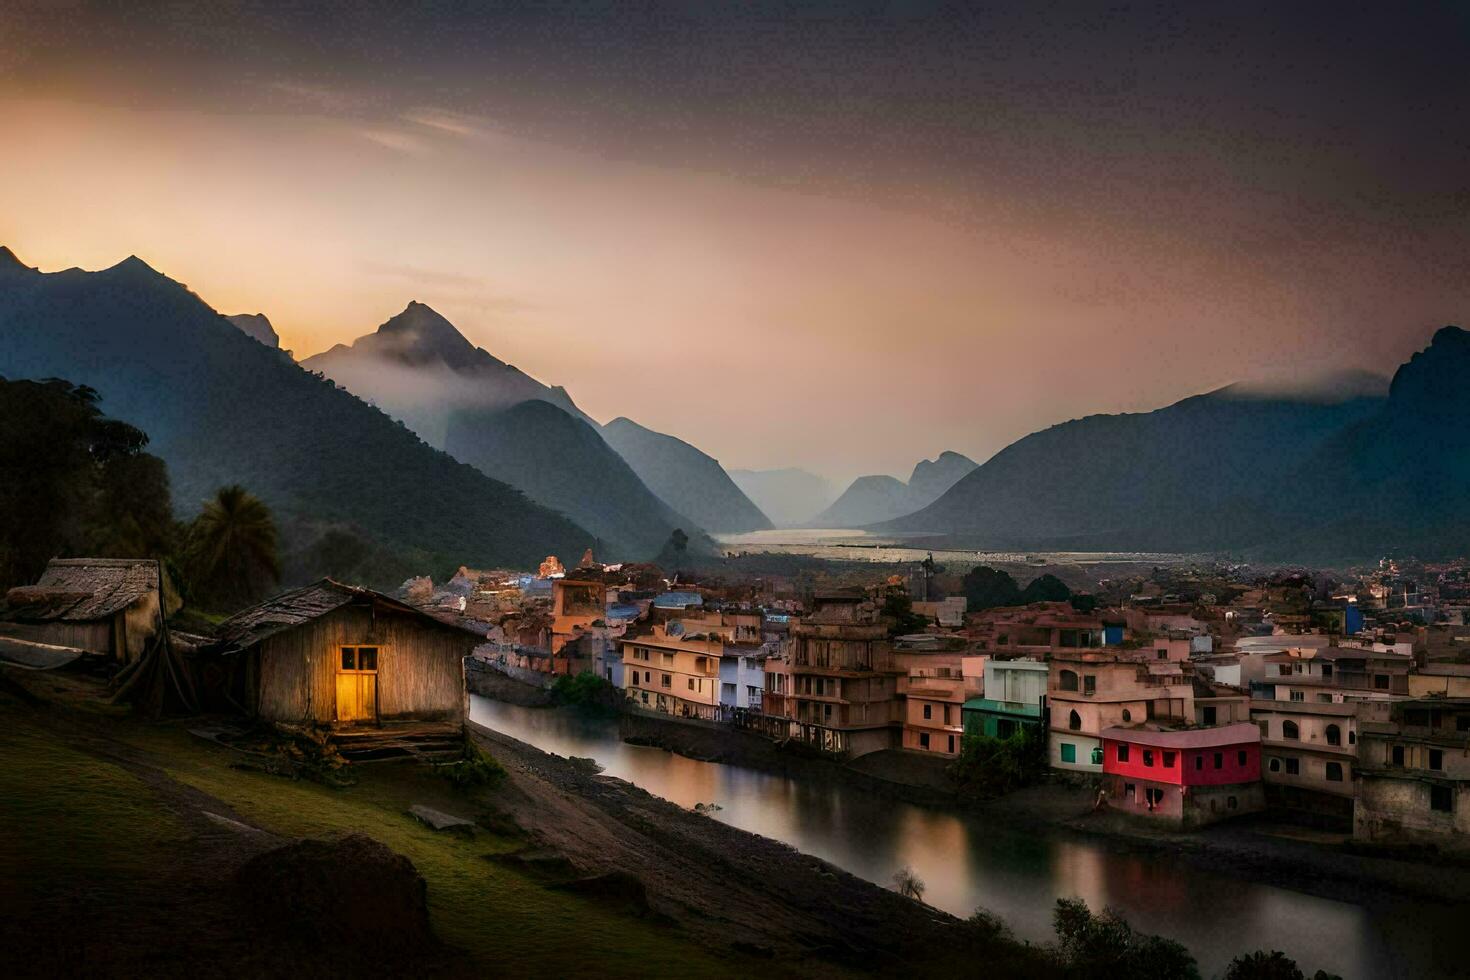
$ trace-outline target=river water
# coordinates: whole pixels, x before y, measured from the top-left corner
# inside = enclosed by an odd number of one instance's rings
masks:
[[[1039,942],[1052,940],[1051,913],[1057,897],[1082,897],[1095,911],[1109,905],[1120,910],[1134,927],[1181,941],[1197,956],[1203,977],[1218,976],[1233,956],[1259,948],[1283,950],[1307,972],[1324,969],[1348,979],[1465,976],[1462,932],[1467,910],[1392,899],[1368,906],[1332,900],[1198,870],[1159,856],[1134,854],[1109,847],[1105,839],[1092,840],[1039,827],[1033,830],[986,824],[982,819],[882,799],[836,783],[814,784],[738,766],[692,760],[658,749],[622,743],[616,720],[588,719],[562,709],[530,709],[471,695],[472,720],[557,755],[595,758],[611,774],[687,808],[697,803],[719,803],[714,819],[787,843],[878,884],[889,886],[894,872],[907,864],[926,884],[925,901],[962,917],[981,906],[1004,918],[1019,937]]]
[[[914,547],[901,537],[877,535],[860,529],[803,529],[766,530],[736,534],[714,534],[714,538],[725,552],[733,555],[768,553],[807,556],[825,559],[884,563],[917,562],[932,554],[936,561],[954,563],[957,567],[975,564],[1029,564],[1041,568],[1048,565],[1067,564],[1085,565],[1119,563],[1176,564],[1194,560],[1195,556],[1170,553],[1134,552],[1024,552]]]

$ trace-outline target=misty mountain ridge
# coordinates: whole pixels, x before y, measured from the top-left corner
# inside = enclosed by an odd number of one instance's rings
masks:
[[[888,475],[870,475],[857,478],[831,506],[808,520],[812,527],[855,528],[893,519],[917,511],[931,503],[967,474],[976,468],[976,463],[964,455],[946,450],[933,460],[921,460],[914,468],[909,480],[905,482]]]
[[[730,470],[729,476],[739,489],[766,515],[779,527],[804,526],[810,517],[832,504],[838,492],[829,479],[796,467],[765,470]]]
[[[1230,386],[1147,413],[1092,416],[1056,425],[1019,440],[1001,451],[920,512],[876,525],[880,532],[945,535],[979,547],[1094,550],[1235,551],[1267,558],[1329,560],[1375,557],[1388,552],[1446,555],[1470,552],[1470,514],[1462,506],[1470,491],[1470,433],[1461,421],[1470,405],[1470,333],[1447,326],[1395,373],[1386,393],[1364,373],[1339,374],[1336,387],[1309,386],[1273,396],[1250,385]]]
[[[683,440],[648,429],[624,417],[619,417],[602,426],[602,436],[662,500],[679,513],[685,514],[710,532],[741,533],[772,528],[771,521],[740,489],[716,460]]]
[[[449,415],[460,410],[507,408],[524,401],[542,400],[595,425],[573,402],[564,389],[546,385],[471,343],[451,322],[425,304],[413,301],[401,312],[350,345],[340,344],[300,362],[307,370],[320,372],[403,422],[436,448],[444,448]]]
[[[104,271],[10,274],[0,277],[0,374],[10,378],[63,378],[98,390],[103,412],[139,427],[150,436],[149,451],[166,460],[179,513],[187,516],[223,484],[240,483],[268,503],[282,526],[287,562],[307,577],[330,571],[299,558],[325,531],[342,530],[357,536],[373,565],[361,577],[386,586],[407,575],[471,564],[531,567],[548,552],[579,554],[593,536],[562,516],[533,504],[520,492],[438,452],[378,410],[310,373],[246,335],[183,286],[132,257]]]

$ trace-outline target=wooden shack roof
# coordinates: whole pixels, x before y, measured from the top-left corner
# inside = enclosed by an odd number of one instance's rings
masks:
[[[51,560],[35,586],[13,588],[6,594],[7,618],[35,621],[92,621],[107,618],[158,590],[160,571],[158,560],[152,559],[74,558]]]
[[[306,624],[349,604],[370,603],[394,612],[415,617],[431,625],[466,633],[483,639],[484,635],[468,624],[437,618],[413,606],[369,589],[347,585],[325,578],[315,583],[280,594],[239,612],[216,627],[215,654],[231,654],[241,652],[280,632]]]

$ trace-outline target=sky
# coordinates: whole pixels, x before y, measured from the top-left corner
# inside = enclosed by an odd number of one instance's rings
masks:
[[[1088,413],[1149,410],[1244,378],[1291,378],[1362,367],[1388,375],[1440,326],[1470,319],[1470,5],[1253,4],[605,3],[540,5],[175,3],[12,0],[0,6],[0,242],[41,269],[103,268],[135,253],[225,313],[265,312],[298,357],[355,339],[418,299],[447,316],[474,342],[546,382],[563,385],[594,418],[626,417],[693,442],[731,468],[804,467],[837,479],[882,471],[906,478],[915,461],[951,448],[981,461],[1026,433]]]

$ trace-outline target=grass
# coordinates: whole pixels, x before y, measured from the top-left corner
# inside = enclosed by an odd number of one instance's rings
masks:
[[[520,975],[575,976],[725,976],[741,969],[728,956],[716,957],[676,930],[600,908],[594,901],[551,890],[515,871],[486,860],[486,856],[523,848],[523,839],[481,831],[472,839],[430,830],[405,813],[416,802],[463,816],[479,816],[485,804],[455,792],[448,781],[421,767],[398,765],[358,766],[356,785],[340,788],[228,768],[228,754],[175,728],[131,726],[127,740],[169,760],[170,776],[225,801],[250,822],[284,836],[320,836],[359,830],[409,858],[427,881],[431,918],[440,939],[462,950],[487,971]]]

